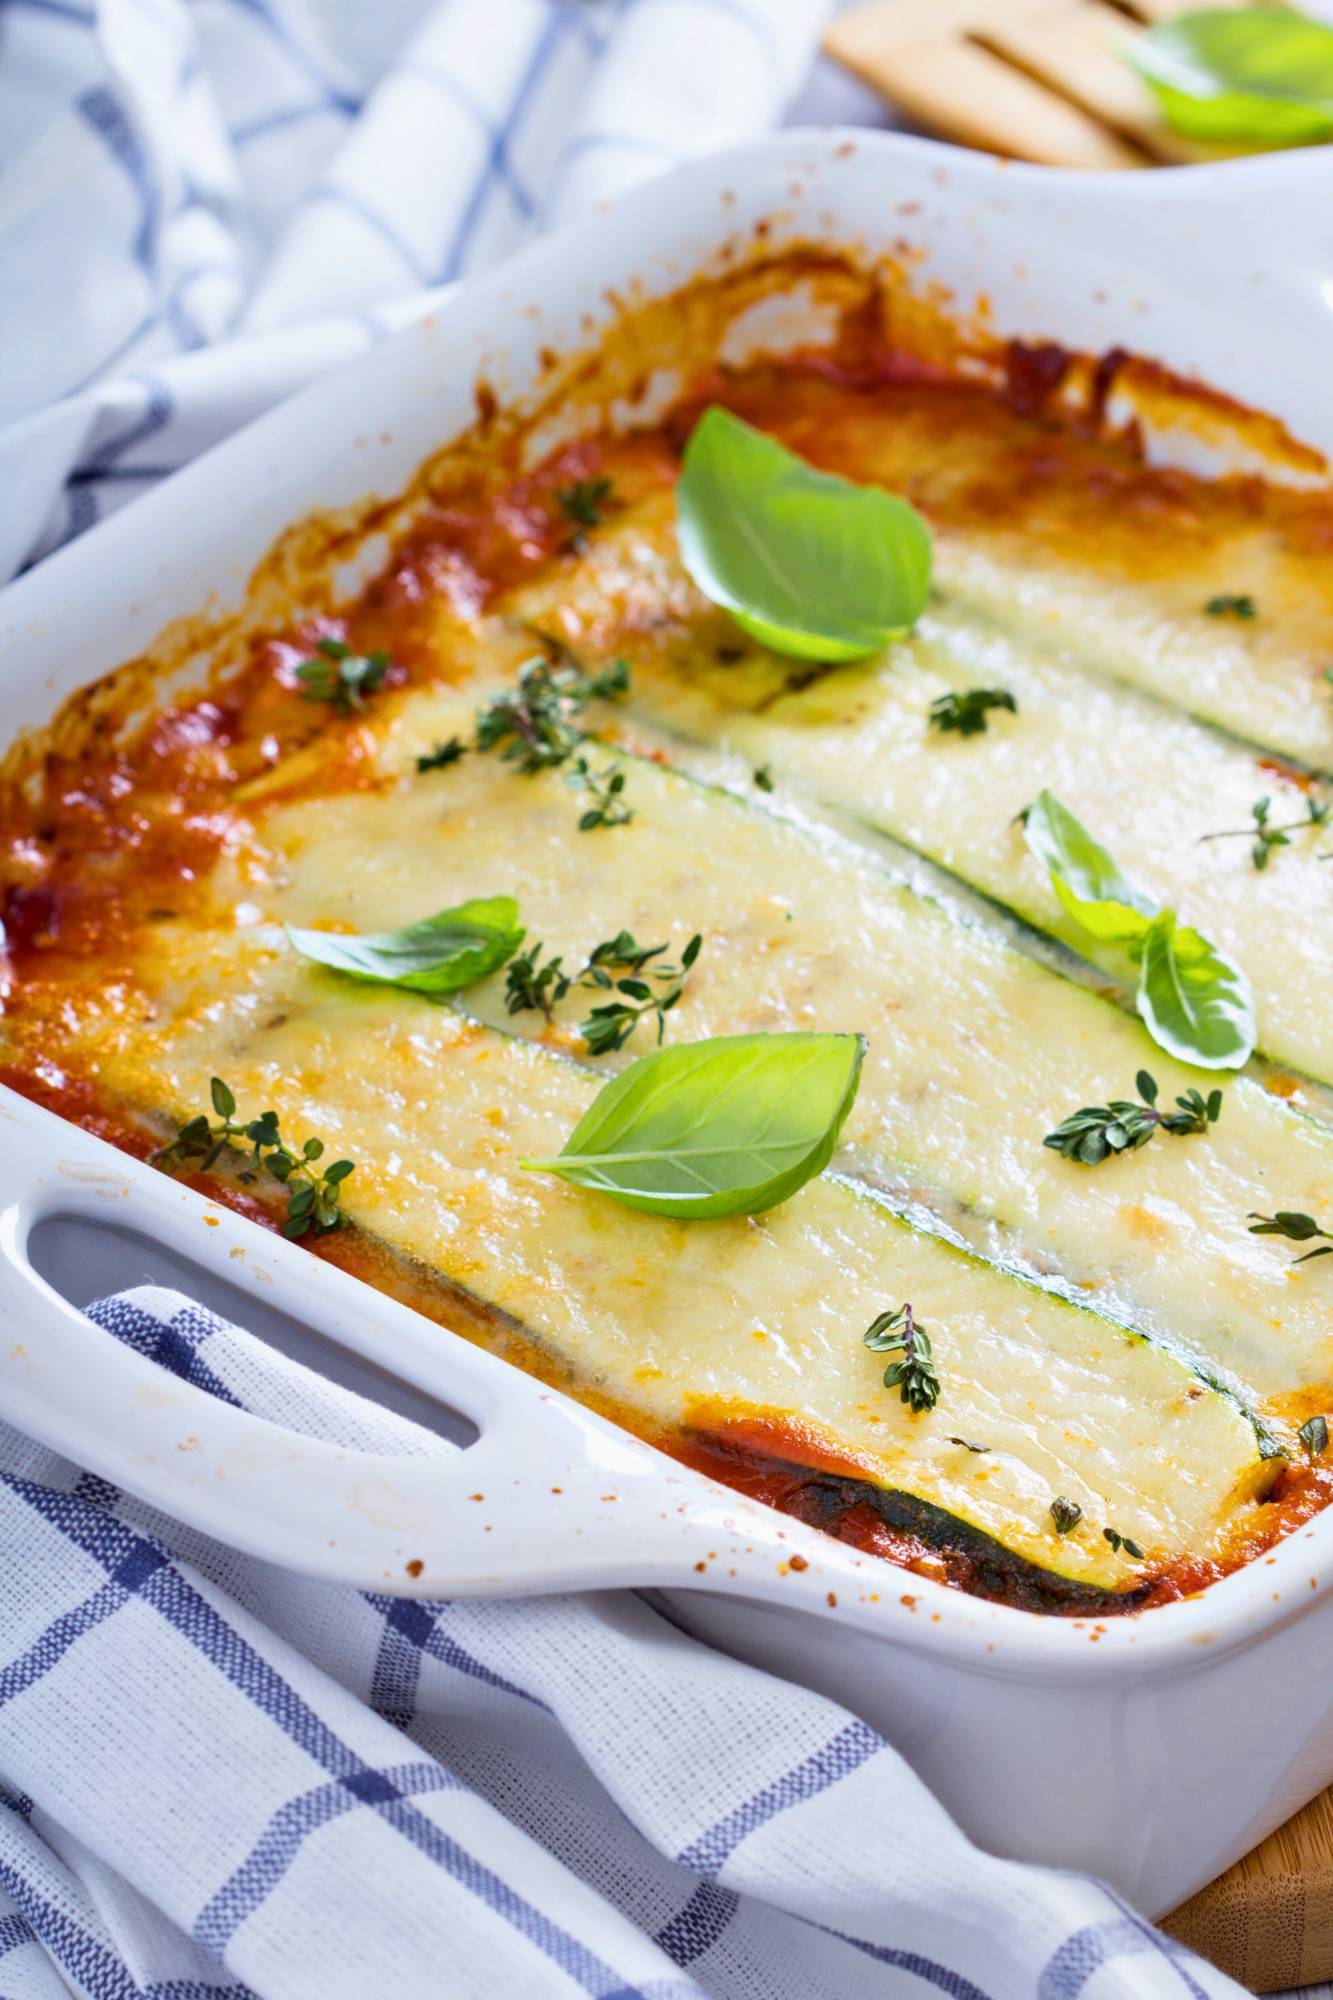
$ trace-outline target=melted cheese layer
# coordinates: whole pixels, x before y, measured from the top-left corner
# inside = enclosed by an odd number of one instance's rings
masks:
[[[1053,1268],[1159,1336],[1179,1340],[1277,1414],[1286,1395],[1333,1377],[1333,1323],[1319,1266],[1294,1268],[1288,1245],[1245,1231],[1249,1211],[1277,1206],[1333,1207],[1333,1135],[1244,1077],[1228,1083],[1222,1120],[1206,1136],[1158,1139],[1128,1158],[1093,1170],[1061,1159],[1041,1139],[1076,1107],[1130,1092],[1137,1069],[1150,1067],[1166,1101],[1201,1078],[1156,1050],[1138,1021],[901,884],[847,844],[815,836],[754,805],[638,758],[626,764],[630,825],[583,836],[575,831],[580,801],[557,772],[522,778],[496,757],[471,755],[442,772],[416,777],[415,757],[435,742],[467,734],[477,697],[419,693],[370,725],[384,788],[273,806],[256,817],[257,833],[272,854],[273,887],[257,901],[272,919],[355,930],[395,927],[468,897],[514,893],[529,933],[575,968],[598,941],[628,927],[638,939],[680,947],[696,929],[706,945],[668,1026],[672,1041],[784,1028],[863,1032],[870,1040],[861,1086],[845,1134],[844,1164],[935,1210],[983,1249],[999,1244],[1040,1270]],[[464,996],[476,1016],[531,1038],[545,1031],[541,1014],[506,1015],[502,973]],[[582,1051],[577,1024],[603,995],[576,988],[557,1010],[562,1046]],[[642,1028],[621,1060],[652,1044]]]
[[[1270,872],[1252,868],[1246,838],[1209,841],[1208,834],[1247,827],[1255,798],[1269,795],[1274,825],[1304,818],[1305,792],[1242,746],[1128,689],[1011,642],[999,628],[944,613],[925,618],[916,635],[870,660],[820,673],[747,643],[739,660],[736,628],[689,585],[675,555],[673,503],[669,494],[640,501],[595,543],[576,570],[516,594],[514,617],[626,655],[635,668],[635,706],[686,737],[730,749],[806,786],[816,799],[864,818],[1086,956],[1096,950],[1067,916],[1022,837],[1017,817],[1045,785],[1070,804],[1132,882],[1237,958],[1255,987],[1261,1049],[1323,1081],[1333,1081],[1333,1010],[1318,998],[1333,991],[1333,926],[1292,916],[1325,908],[1329,886],[1323,830],[1298,833]],[[938,736],[926,726],[930,703],[940,694],[968,685],[1000,685],[1014,693],[1019,713],[994,717],[985,733],[966,740]]]
[[[295,1140],[312,1130],[358,1163],[343,1200],[355,1223],[519,1321],[551,1352],[556,1371],[658,1425],[683,1428],[712,1414],[782,1416],[872,1481],[938,1506],[1024,1558],[1076,1581],[1122,1589],[1133,1577],[1100,1534],[1110,1524],[1154,1557],[1220,1551],[1270,1476],[1246,1415],[1161,1348],[911,1228],[858,1188],[827,1175],[764,1217],[685,1223],[644,1216],[516,1165],[519,1158],[555,1153],[599,1086],[598,1076],[549,1050],[508,1037],[415,994],[366,988],[300,962],[270,925],[164,944],[155,977],[159,1022],[100,1040],[100,1081],[120,1102],[176,1121],[207,1100],[209,1076],[225,1073],[244,1115],[272,1105]],[[880,1384],[884,1361],[865,1350],[859,1334],[888,1299],[926,1302],[945,1388],[933,1412],[915,1417]],[[1048,1508],[1058,1493],[1084,1509],[1075,1534],[1056,1535]],[[983,1456],[950,1441],[958,1435],[989,1445]]]

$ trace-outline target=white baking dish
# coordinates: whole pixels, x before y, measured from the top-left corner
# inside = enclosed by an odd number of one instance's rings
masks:
[[[431,1596],[637,1585],[669,1591],[673,1616],[716,1643],[834,1695],[888,1733],[977,1840],[997,1851],[1096,1870],[1154,1913],[1175,1905],[1333,1778],[1333,1702],[1325,1665],[1333,1632],[1333,1516],[1326,1517],[1197,1599],[1099,1625],[1000,1608],[891,1568],[695,1475],[461,1339],[14,1096],[0,1095],[0,1393],[7,1418],[105,1476],[240,1547],[298,1569],[384,1590]],[[1272,412],[1319,449],[1333,450],[1333,217],[1322,154],[1160,175],[1089,177],[1050,175],[889,136],[796,133],[675,174],[448,298],[442,309],[297,398],[17,582],[0,600],[5,718],[14,731],[46,720],[63,697],[204,604],[241,605],[249,572],[283,528],[310,512],[402,490],[421,457],[471,422],[479,374],[516,402],[535,390],[543,351],[581,348],[627,297],[667,294],[767,222],[769,245],[814,240],[922,256],[921,279],[949,287],[964,311],[984,295],[997,330],[1093,350],[1124,344]],[[26,1248],[34,1226],[65,1216],[141,1232],[385,1369],[463,1411],[481,1435],[454,1463],[363,1457],[292,1436],[215,1401],[110,1340],[35,1273]],[[86,1297],[77,1271],[63,1271],[62,1291]]]

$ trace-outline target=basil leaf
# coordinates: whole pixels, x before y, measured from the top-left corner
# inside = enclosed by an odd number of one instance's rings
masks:
[[[449,993],[476,982],[502,966],[520,946],[525,934],[514,897],[503,896],[469,901],[392,932],[356,936],[286,927],[289,942],[306,958],[356,979],[430,993]]]
[[[1172,129],[1196,140],[1275,147],[1315,143],[1333,137],[1333,29],[1320,22],[1281,8],[1262,6],[1238,9],[1204,9],[1155,26],[1128,46],[1125,54],[1152,91]]]
[[[1044,789],[1026,814],[1025,831],[1030,850],[1047,869],[1052,887],[1069,916],[1095,939],[1123,946],[1140,963],[1136,1007],[1154,1041],[1171,1055],[1204,1068],[1239,1068],[1253,1051],[1256,1037],[1253,997],[1246,975],[1196,930],[1178,927],[1175,913],[1152,903],[1121,875],[1112,857],[1050,791]]]
[[[1144,937],[1157,908],[1120,874],[1112,857],[1050,791],[1044,788],[1025,816],[1026,841],[1034,856],[1047,868],[1052,887],[1067,913],[1087,932],[1104,941],[1131,944]]]
[[[826,1166],[857,1090],[866,1043],[859,1035],[794,1032],[727,1037],[668,1047],[644,1056],[604,1086],[555,1159],[521,1161],[528,1170],[550,1172],[647,1213],[695,1219],[759,1213],[786,1199]]]
[[[1239,1068],[1254,1050],[1256,1032],[1253,997],[1246,975],[1196,930],[1178,927],[1173,912],[1164,910],[1149,927],[1144,943],[1137,997],[1137,1008],[1156,1044],[1180,1059],[1206,1068]]]
[[[681,559],[694,582],[710,600],[728,610],[751,636],[780,653],[804,659],[843,661],[864,657],[913,625],[925,607],[930,582],[932,542],[926,523],[907,502],[883,490],[817,471],[781,445],[717,406],[701,417],[688,441],[677,491],[677,521]]]

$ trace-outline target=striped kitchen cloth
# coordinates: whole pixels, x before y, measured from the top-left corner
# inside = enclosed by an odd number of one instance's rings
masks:
[[[995,1860],[972,1847],[891,1746],[835,1704],[709,1651],[629,1592],[503,1603],[399,1601],[295,1577],[219,1546],[0,1426],[0,1993],[4,2000],[248,2000],[839,2000],[1219,2000],[1240,1990],[1084,1878]],[[88,1308],[105,1331],[214,1394],[349,1447],[424,1455],[456,1447],[314,1374],[175,1292],[143,1287]]]
[[[639,178],[772,127],[807,70],[827,0],[311,0],[0,0],[0,487],[0,582],[330,366],[438,303],[438,289]]]

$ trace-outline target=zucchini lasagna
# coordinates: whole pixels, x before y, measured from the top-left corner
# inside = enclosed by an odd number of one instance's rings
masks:
[[[887,288],[837,272],[837,333],[812,349],[709,366],[632,425],[589,422],[551,448],[480,395],[477,430],[427,465],[407,500],[329,527],[292,610],[222,652],[202,685],[164,697],[158,659],[100,682],[9,755],[1,798],[6,981],[0,1050],[5,1082],[412,1303],[701,1469],[904,1567],[1031,1610],[1102,1615],[1190,1593],[1269,1548],[1333,1493],[1333,1266],[1318,1255],[1333,1227],[1333,825],[1323,826],[1333,763],[1333,501],[1315,466],[1249,416],[1129,359],[938,337]],[[766,1037],[865,1049],[829,1161],[776,1201],[664,1214],[563,1168],[573,1133],[615,1079],[662,1051]],[[780,537],[827,499],[834,559],[799,588],[826,600],[796,638],[690,558],[681,481],[706,412],[799,469]],[[861,587],[842,565],[838,496],[893,494],[929,541],[930,589],[897,629],[856,645],[819,641]],[[1155,394],[1287,466],[1209,478],[1154,463],[1141,411]],[[711,522],[776,571],[743,491]],[[732,310],[810,274],[779,266],[734,279]],[[349,597],[331,579],[373,533],[380,555]],[[857,561],[889,560],[873,521]]]

